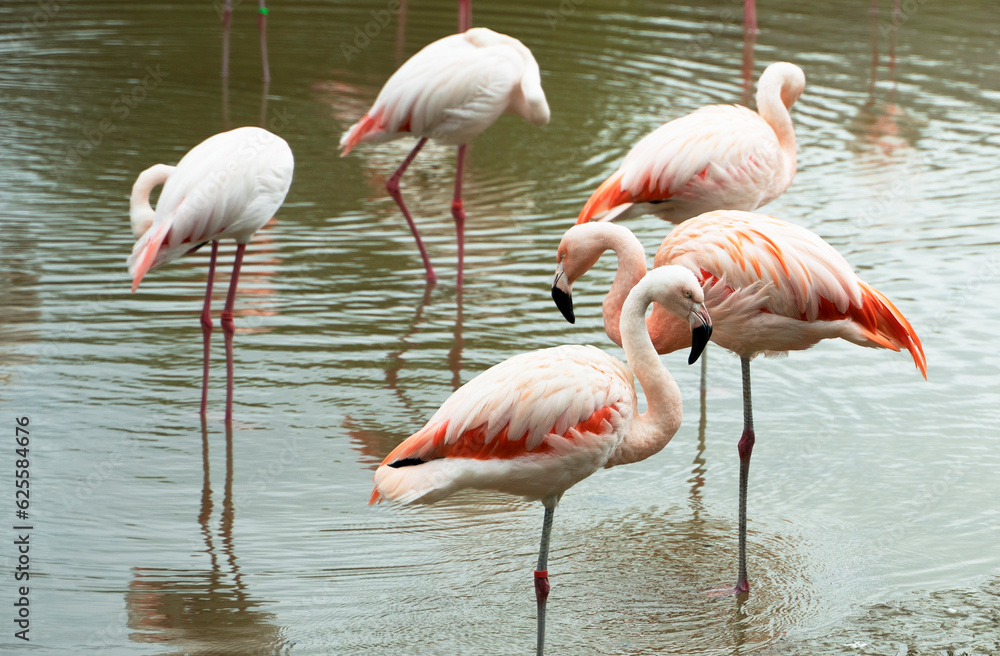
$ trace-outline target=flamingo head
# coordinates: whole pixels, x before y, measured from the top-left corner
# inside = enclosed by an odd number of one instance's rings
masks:
[[[572,296],[572,287],[574,282],[595,265],[603,253],[610,246],[601,239],[594,239],[593,232],[598,232],[591,227],[599,224],[588,224],[573,225],[564,235],[557,250],[557,267],[552,287],[552,297],[556,305],[568,322],[575,323]]]
[[[688,322],[691,328],[692,343],[688,361],[691,365],[700,357],[712,334],[712,321],[706,308],[703,288],[694,273],[685,267],[678,265],[667,265],[652,269],[646,276],[649,281],[650,299],[663,307],[671,314]]]

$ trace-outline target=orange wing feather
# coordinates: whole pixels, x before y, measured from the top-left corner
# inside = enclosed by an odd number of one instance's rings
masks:
[[[831,302],[821,303],[819,319],[831,320],[849,318],[862,327],[869,338],[889,349],[897,351],[902,347],[909,351],[918,369],[926,380],[926,358],[920,341],[915,331],[901,312],[881,293],[860,279],[858,282],[862,290],[863,302],[862,307],[850,306],[847,313],[839,313]]]
[[[163,221],[149,237],[136,263],[133,276],[132,293],[136,291],[144,276],[152,266],[163,242],[167,236],[172,226],[171,221]]]
[[[381,465],[389,465],[396,462],[413,459],[425,462],[441,458],[467,458],[479,460],[512,459],[530,455],[540,455],[552,451],[552,445],[545,439],[534,449],[529,450],[526,446],[529,430],[517,439],[511,439],[508,432],[509,424],[491,439],[487,440],[487,425],[481,425],[467,430],[450,443],[445,440],[449,421],[427,425],[400,444],[382,461]],[[599,432],[609,425],[612,414],[617,411],[610,405],[598,409],[587,418],[566,430],[561,436],[572,441],[574,434]],[[377,503],[380,496],[376,487],[370,497],[369,504]],[[549,433],[555,433],[555,425]]]
[[[367,114],[351,128],[349,132],[346,136],[342,148],[341,157],[345,156],[368,135],[383,130],[382,120],[382,113],[378,111],[375,115]]]
[[[633,202],[640,202],[647,199],[632,196],[632,194],[621,187],[622,173],[618,171],[601,184],[588,200],[581,212],[576,222],[577,224],[589,222],[594,216],[608,211],[624,203]],[[659,196],[655,198],[661,200],[664,198]]]

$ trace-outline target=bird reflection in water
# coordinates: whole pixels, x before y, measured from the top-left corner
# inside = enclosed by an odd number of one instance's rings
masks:
[[[870,10],[872,55],[868,88],[868,97],[847,128],[856,136],[851,148],[862,155],[872,167],[881,167],[909,156],[916,156],[914,145],[919,137],[918,122],[896,103],[897,90],[895,49],[897,38],[900,10],[899,0],[895,0],[891,15],[891,21],[880,19],[877,0],[871,0]],[[888,88],[884,100],[878,97],[880,63],[879,38],[888,35]]]
[[[233,439],[231,426],[226,424],[226,472],[218,532],[213,531],[211,521],[214,513],[213,496],[210,479],[209,442],[207,424],[202,416],[202,439],[203,479],[200,509],[197,517],[205,549],[194,549],[196,553],[206,553],[210,562],[208,570],[176,570],[140,567],[133,568],[133,578],[125,595],[127,625],[131,631],[130,640],[140,643],[169,643],[172,648],[189,655],[242,656],[249,654],[287,654],[291,647],[285,640],[273,614],[260,609],[273,602],[253,598],[244,580],[238,564],[233,536],[235,513],[233,498]]]
[[[404,335],[398,339],[399,348],[384,357],[386,387],[391,390],[412,418],[411,425],[417,425],[426,419],[427,408],[415,405],[400,382],[400,374],[406,361],[405,356],[413,347],[412,342],[424,322],[425,309],[431,304],[434,287],[426,286],[423,296]],[[352,447],[358,450],[362,457],[362,462],[374,469],[390,451],[400,443],[400,435],[365,428],[350,416],[346,416],[343,426],[351,441]],[[452,345],[447,354],[448,368],[451,374],[451,387],[454,392],[461,386],[462,355],[464,346],[463,331],[463,311],[462,288],[455,288],[456,309]]]

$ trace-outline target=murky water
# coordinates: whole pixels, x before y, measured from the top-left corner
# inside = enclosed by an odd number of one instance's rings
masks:
[[[400,60],[455,28],[454,1],[413,2],[384,27],[367,25],[387,3],[283,3],[270,8],[271,87],[262,88],[253,3],[236,3],[229,90],[219,80],[221,30],[212,4],[16,2],[0,6],[4,71],[0,78],[0,295],[0,395],[10,464],[16,415],[31,421],[31,646],[39,653],[166,654],[521,654],[534,645],[534,602],[531,585],[542,508],[500,496],[464,496],[429,508],[367,507],[373,467],[391,448],[415,430],[453,389],[493,363],[524,350],[572,341],[604,345],[598,307],[614,258],[576,285],[578,324],[565,324],[548,299],[556,245],[590,191],[641,136],[664,121],[709,103],[743,100],[741,2],[476,2],[473,22],[521,37],[539,59],[554,120],[543,130],[506,116],[472,145],[466,173],[467,240],[466,285],[460,296],[454,286],[455,245],[449,208],[455,149],[428,146],[402,183],[443,282],[427,291],[412,239],[383,185],[411,144],[366,145],[342,160],[335,146],[344,128],[360,116]],[[930,381],[923,381],[907,356],[830,342],[787,358],[754,362],[754,399],[758,439],[750,484],[750,567],[755,589],[746,603],[701,594],[735,579],[737,441],[741,429],[739,361],[715,347],[709,350],[709,390],[700,418],[697,370],[678,355],[664,358],[685,393],[685,424],[665,451],[640,464],[600,472],[568,492],[555,517],[548,641],[553,654],[937,654],[991,654],[1000,651],[1000,357],[992,341],[1000,329],[1000,191],[995,172],[1000,156],[1000,20],[992,3],[904,1],[894,44],[888,3],[873,20],[866,3],[783,2],[761,2],[753,71],[782,58],[803,66],[809,85],[794,110],[801,166],[792,188],[766,210],[819,232],[908,316],[925,343]],[[124,264],[131,247],[127,197],[136,173],[156,162],[173,162],[198,141],[229,126],[262,123],[287,139],[296,154],[296,177],[284,207],[248,249],[237,304],[237,419],[230,434],[223,425],[224,377],[219,337],[207,423],[199,419],[200,304],[208,255],[190,256],[150,275],[132,296]],[[14,531],[2,538],[2,651],[28,646],[13,636]],[[669,228],[654,218],[628,222],[652,252]],[[0,470],[4,525],[14,522],[12,466]],[[226,244],[214,304],[222,306],[232,245]]]

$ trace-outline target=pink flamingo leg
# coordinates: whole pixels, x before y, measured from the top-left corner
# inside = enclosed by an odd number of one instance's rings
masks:
[[[753,425],[750,380],[750,360],[741,357],[741,364],[743,383],[744,421],[744,429],[738,445],[740,460],[739,515],[739,574],[735,590],[737,594],[749,593],[749,588],[746,560],[746,511],[748,475],[751,455],[755,440]]]
[[[537,614],[537,627],[536,656],[542,656],[544,643],[546,602],[550,587],[547,568],[547,560],[549,548],[551,529],[555,507],[546,505],[543,523],[543,528],[539,554],[538,565],[534,573],[534,580],[536,596]]]
[[[234,375],[233,350],[233,335],[235,331],[233,316],[233,309],[239,274],[246,245],[238,243],[236,251],[230,285],[221,319],[221,323],[224,335],[226,356],[227,376],[227,388],[225,422],[232,422],[233,381]]]
[[[458,263],[457,286],[461,288],[463,281],[464,257],[464,226],[466,217],[461,194],[465,155],[467,146],[463,145],[458,147],[457,167],[454,198],[452,204],[452,213],[455,223],[458,248]]]
[[[755,0],[744,0],[744,30],[756,33],[758,29],[757,25],[755,5]]]
[[[433,284],[437,279],[426,251],[414,221],[402,198],[399,186],[402,175],[427,141],[426,137],[420,139],[414,148],[407,156],[397,170],[386,183],[386,188],[402,211],[414,237],[424,263],[426,271],[427,282]]]
[[[203,383],[200,415],[205,415],[207,407],[207,393],[209,373],[210,345],[210,337],[213,329],[210,308],[218,248],[218,241],[213,241],[212,246],[206,291],[202,314],[200,319],[203,333]]]
[[[258,21],[260,36],[263,73],[263,81],[268,83],[271,79],[269,69],[267,51],[266,30],[266,26],[268,10],[265,6],[264,0],[259,0],[259,8]]]
[[[222,15],[223,31],[222,77],[228,77],[229,71],[229,34],[232,16],[232,9],[231,0],[225,0],[224,10]]]
[[[458,0],[458,32],[464,32],[471,28],[472,22],[472,17],[471,0]]]

